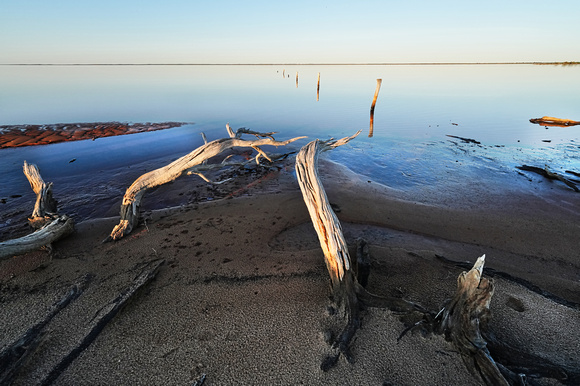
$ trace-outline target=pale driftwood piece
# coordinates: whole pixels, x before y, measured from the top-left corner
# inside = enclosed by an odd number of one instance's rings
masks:
[[[480,327],[485,327],[490,317],[489,305],[494,291],[493,283],[482,276],[483,267],[485,262],[485,255],[479,257],[470,271],[461,273],[458,278],[458,287],[453,299],[439,313],[435,319],[437,333],[444,333],[447,339],[451,341],[459,350],[468,369],[475,375],[479,374],[485,383],[489,385],[509,385],[491,356],[487,347],[487,343],[483,337]]]
[[[563,127],[576,125],[580,125],[580,121],[576,121],[568,119],[565,119],[547,116],[543,116],[542,118],[533,118],[529,120],[532,124],[533,123],[539,124],[545,126],[559,126]]]
[[[52,183],[45,183],[40,174],[36,165],[28,163],[24,160],[23,171],[29,182],[33,191],[37,195],[36,200],[32,215],[29,219],[29,223],[34,229],[38,229],[52,221],[57,211],[57,203],[52,194]]]
[[[195,173],[192,168],[230,148],[237,147],[250,147],[259,151],[255,159],[258,164],[261,157],[269,158],[259,147],[264,145],[275,146],[284,146],[304,137],[298,137],[283,141],[274,140],[271,133],[259,133],[244,129],[234,132],[227,123],[226,128],[230,137],[212,141],[201,146],[195,150],[165,166],[142,175],[128,188],[123,198],[120,213],[121,218],[119,224],[115,226],[110,235],[105,241],[117,240],[130,233],[137,224],[139,219],[139,207],[142,198],[147,189],[170,182],[182,175],[186,170]],[[259,138],[255,140],[245,140],[240,138],[242,134],[253,134]]]
[[[55,366],[40,385],[51,385],[68,367],[98,336],[106,326],[128,302],[156,277],[160,267],[164,264],[165,260],[159,259],[147,263],[140,273],[129,286],[124,289],[121,293],[98,311],[91,321],[86,334],[76,346]]]
[[[26,236],[16,239],[8,240],[4,242],[0,242],[0,259],[6,258],[25,253],[49,245],[55,241],[73,232],[74,230],[74,225],[72,219],[66,215],[62,215],[40,229]]]
[[[29,219],[30,225],[37,230],[29,235],[16,239],[8,240],[0,243],[0,259],[6,258],[25,253],[51,244],[55,241],[73,232],[74,230],[74,224],[72,219],[65,215],[59,216],[56,212],[57,203],[52,196],[52,183],[45,183],[40,174],[36,165],[28,163],[24,161],[23,171],[37,197],[32,215]]]
[[[48,314],[40,321],[30,328],[19,338],[14,342],[3,349],[0,353],[0,385],[7,385],[12,384],[20,369],[30,355],[34,353],[39,344],[46,334],[46,328],[55,316],[73,301],[82,293],[90,278],[85,275],[80,282],[71,287],[67,294],[52,306]]]
[[[360,131],[354,135],[337,141],[323,142],[316,140],[309,143],[302,148],[296,158],[296,169],[297,177],[302,193],[304,201],[307,207],[322,248],[325,260],[331,279],[334,288],[339,286],[346,272],[350,270],[351,263],[347,245],[343,235],[340,223],[329,203],[326,193],[318,176],[317,166],[318,154],[322,151],[330,149],[347,143],[358,135]]]
[[[358,135],[360,131],[354,135],[337,141],[322,142],[317,140],[309,143],[301,149],[296,158],[296,173],[303,197],[319,239],[327,268],[330,274],[333,298],[346,317],[347,321],[346,325],[331,347],[336,351],[324,360],[321,366],[322,371],[327,371],[335,365],[341,353],[351,363],[352,357],[349,351],[349,345],[360,325],[360,302],[372,307],[385,307],[399,311],[412,311],[416,310],[425,311],[422,307],[403,299],[399,299],[376,296],[365,290],[359,281],[366,282],[369,267],[368,256],[368,250],[363,241],[357,243],[358,258],[355,265],[352,263],[340,223],[330,204],[317,172],[317,164],[318,156],[321,151],[331,149],[347,143]]]

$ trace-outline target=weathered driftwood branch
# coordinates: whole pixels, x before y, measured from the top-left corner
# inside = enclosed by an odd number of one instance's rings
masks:
[[[439,313],[435,318],[436,332],[445,334],[446,338],[454,343],[460,352],[467,367],[474,375],[479,374],[487,385],[509,385],[489,353],[486,342],[479,327],[485,328],[490,316],[489,306],[494,290],[493,283],[482,276],[483,267],[485,262],[485,255],[482,255],[475,263],[470,271],[461,273],[458,278],[458,287],[453,299]]]
[[[16,239],[9,240],[4,242],[0,242],[0,259],[6,258],[25,253],[49,245],[55,241],[73,232],[74,230],[74,225],[72,219],[66,215],[62,215],[40,229],[26,236]]]
[[[12,384],[20,369],[30,355],[34,352],[45,335],[47,326],[57,314],[61,311],[81,294],[89,280],[89,276],[84,276],[80,283],[75,284],[59,301],[54,304],[49,312],[43,319],[33,326],[28,329],[23,335],[14,342],[3,349],[0,353],[0,385],[6,385]]]
[[[98,336],[105,327],[129,301],[135,297],[135,295],[155,278],[160,267],[164,264],[165,260],[159,259],[147,263],[140,273],[129,286],[124,289],[118,296],[100,309],[91,321],[86,334],[81,340],[51,371],[40,385],[51,385],[68,367]]]
[[[549,170],[548,165],[543,168],[533,166],[523,165],[515,167],[520,170],[533,172],[543,176],[549,179],[558,180],[564,183],[575,191],[580,193],[580,188],[577,187],[575,183],[558,173],[553,172]]]
[[[323,142],[316,140],[309,143],[302,148],[296,158],[296,169],[297,177],[302,193],[304,201],[307,207],[322,248],[327,268],[330,273],[333,289],[339,286],[346,272],[350,270],[351,264],[347,245],[343,235],[340,223],[331,207],[321,182],[318,176],[317,165],[318,156],[321,151],[328,150],[347,143],[358,135],[360,131],[354,135],[337,141]]]
[[[346,325],[331,347],[336,351],[327,357],[320,366],[325,372],[335,365],[341,353],[349,362],[353,360],[349,350],[349,345],[360,325],[360,302],[372,307],[385,307],[396,310],[404,311],[423,310],[423,308],[403,299],[399,299],[376,296],[366,291],[359,282],[366,283],[369,268],[368,255],[368,248],[364,242],[359,240],[357,247],[358,258],[355,265],[351,261],[347,245],[345,241],[340,223],[330,204],[317,172],[317,162],[319,153],[347,143],[358,135],[360,131],[354,135],[337,141],[322,142],[317,140],[309,143],[301,149],[296,158],[296,173],[303,197],[319,239],[331,280],[333,298],[345,315],[347,320]]]
[[[542,118],[533,118],[529,120],[532,123],[541,124],[539,125],[548,126],[567,126],[580,125],[580,121],[574,121],[569,119],[565,119],[547,116],[543,116]]]
[[[29,235],[16,239],[0,242],[0,259],[24,253],[49,245],[53,242],[73,232],[74,226],[72,219],[65,215],[59,216],[57,213],[57,203],[52,196],[52,183],[45,183],[40,174],[37,166],[33,164],[28,164],[25,160],[23,168],[24,173],[37,197],[32,215],[29,219],[30,225],[37,230]]]
[[[264,145],[275,146],[284,146],[304,137],[298,137],[283,141],[274,140],[271,133],[260,133],[242,128],[234,132],[228,124],[226,128],[230,137],[215,140],[205,144],[188,154],[163,167],[144,174],[140,177],[129,187],[124,195],[120,211],[121,218],[119,224],[115,226],[110,235],[105,241],[117,240],[130,233],[137,224],[139,219],[139,208],[142,197],[147,189],[173,181],[180,176],[187,170],[192,173],[196,173],[195,168],[196,166],[228,149],[235,147],[250,147],[258,151],[254,161],[259,164],[261,157],[270,158],[259,148]],[[241,139],[241,134],[251,134],[259,138],[255,140],[247,140]]]

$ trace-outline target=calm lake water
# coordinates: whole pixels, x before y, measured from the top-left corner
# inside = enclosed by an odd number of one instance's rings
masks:
[[[45,180],[54,182],[61,213],[75,213],[77,221],[102,215],[101,209],[119,201],[125,190],[142,171],[154,169],[189,152],[203,143],[199,133],[203,131],[210,140],[226,136],[225,124],[261,131],[278,131],[277,140],[306,134],[309,139],[295,143],[297,149],[311,139],[348,136],[360,129],[364,132],[349,145],[329,152],[326,156],[377,182],[396,188],[407,198],[430,203],[448,203],[468,194],[470,184],[487,184],[491,190],[512,189],[529,189],[529,184],[542,185],[532,177],[519,174],[515,166],[524,164],[542,167],[546,164],[556,172],[580,171],[580,127],[545,127],[530,123],[529,119],[547,115],[580,121],[580,66],[516,65],[462,65],[300,66],[206,66],[186,65],[181,66],[0,66],[0,125],[119,121],[124,122],[152,122],[175,121],[192,123],[182,127],[158,132],[32,147],[0,150],[0,200],[0,237],[13,223],[25,221],[32,209],[34,196],[22,172],[23,160],[37,164]],[[369,138],[369,111],[378,78],[382,83],[375,110],[373,137]],[[447,134],[477,140],[481,144],[465,143]],[[552,183],[549,188],[570,189]],[[320,72],[320,89],[317,97],[317,79]]]

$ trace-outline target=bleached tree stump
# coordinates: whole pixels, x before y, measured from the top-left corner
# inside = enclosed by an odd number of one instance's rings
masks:
[[[24,173],[37,197],[32,215],[29,219],[30,224],[36,231],[26,236],[16,239],[0,242],[0,259],[10,257],[28,252],[51,244],[55,241],[73,232],[74,228],[73,220],[69,216],[57,214],[57,203],[52,196],[52,183],[45,183],[40,174],[37,166],[33,164],[28,164],[25,160],[23,168]]]
[[[34,229],[39,229],[47,223],[52,221],[53,218],[57,211],[57,202],[52,195],[52,183],[45,183],[40,174],[36,165],[28,163],[24,160],[23,171],[29,182],[33,191],[37,195],[36,200],[32,215],[29,219],[30,224]]]
[[[250,147],[258,152],[255,158],[257,165],[262,157],[271,161],[269,157],[261,150],[260,146],[284,146],[304,137],[298,137],[283,141],[277,141],[271,136],[275,133],[260,133],[241,128],[234,132],[227,123],[226,128],[230,137],[214,140],[203,145],[186,155],[165,166],[144,174],[134,181],[132,185],[127,189],[123,199],[120,211],[120,223],[114,227],[111,233],[105,241],[117,240],[130,233],[139,222],[139,209],[141,201],[147,189],[173,181],[187,171],[194,174],[199,174],[195,169],[205,161],[233,147]],[[252,134],[258,138],[254,140],[247,140],[240,138],[244,134]]]
[[[481,329],[485,327],[490,317],[489,305],[494,291],[493,283],[482,276],[483,267],[485,262],[485,255],[482,255],[475,263],[471,270],[460,274],[457,281],[458,285],[456,293],[449,303],[439,313],[435,319],[437,333],[444,333],[447,339],[454,343],[460,352],[467,368],[475,375],[479,374],[485,383],[489,385],[509,385],[491,356],[487,347],[487,343],[483,337]]]

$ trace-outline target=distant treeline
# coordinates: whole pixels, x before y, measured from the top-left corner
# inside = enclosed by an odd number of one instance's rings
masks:
[[[543,65],[554,65],[569,66],[580,65],[580,62],[574,61],[569,61],[565,62],[544,62],[536,63],[534,64]]]

